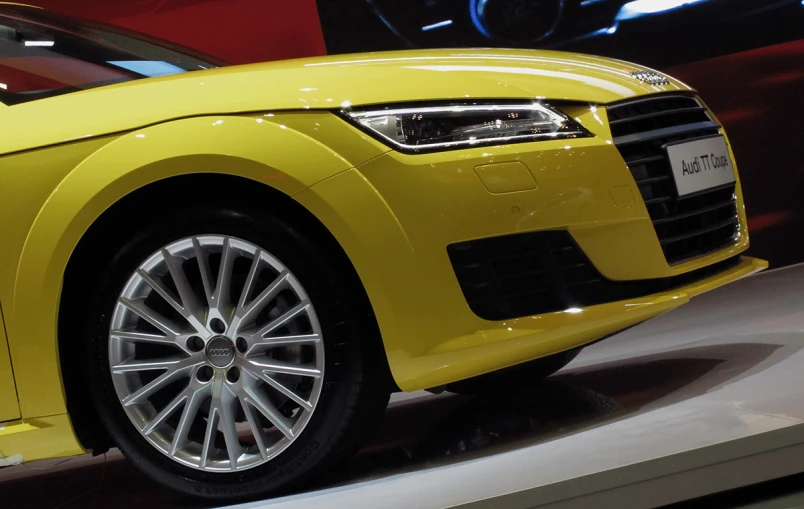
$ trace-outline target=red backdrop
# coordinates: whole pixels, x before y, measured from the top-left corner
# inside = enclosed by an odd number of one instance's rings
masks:
[[[189,47],[232,63],[245,63],[325,54],[325,46],[315,0],[56,0],[30,0],[30,3],[54,11],[108,23],[151,35]]]
[[[668,69],[668,73],[695,87],[723,124],[731,139],[745,197],[753,255],[769,259],[775,267],[804,261],[804,209],[802,197],[804,186],[804,160],[801,156],[801,113],[804,108],[804,44],[804,39],[700,61]]]

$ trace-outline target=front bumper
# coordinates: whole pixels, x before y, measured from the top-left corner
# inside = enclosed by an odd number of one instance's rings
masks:
[[[739,181],[736,187],[740,232],[733,243],[716,252],[672,266],[667,263],[649,214],[632,175],[612,141],[605,110],[586,107],[570,113],[596,136],[589,138],[476,148],[462,151],[416,155],[389,152],[353,169],[317,184],[294,196],[327,225],[346,251],[358,271],[378,319],[391,370],[399,387],[406,391],[434,387],[580,346],[681,305],[694,295],[763,269],[766,262],[745,257],[726,271],[679,288],[632,299],[506,320],[484,320],[469,309],[447,253],[447,246],[465,241],[525,232],[567,230],[600,274],[613,281],[643,280],[676,276],[737,256],[749,246]],[[489,179],[482,173],[498,164],[500,179]],[[522,179],[521,167],[533,177]]]
[[[398,363],[394,373],[399,385],[403,390],[414,390],[439,386],[454,381],[505,368],[525,361],[579,347],[652,318],[688,302],[692,297],[760,271],[767,267],[767,261],[742,256],[739,263],[726,271],[673,291],[659,293],[643,298],[598,305],[576,310],[553,313],[498,322],[487,322],[487,327],[462,337],[457,337],[441,344],[423,356]]]

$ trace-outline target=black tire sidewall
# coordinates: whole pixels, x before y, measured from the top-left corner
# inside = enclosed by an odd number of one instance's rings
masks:
[[[266,213],[220,208],[199,207],[169,214],[158,222],[137,232],[118,250],[109,257],[109,267],[99,268],[105,275],[98,281],[87,323],[87,348],[91,394],[101,421],[120,449],[133,463],[155,480],[185,493],[206,498],[233,500],[281,492],[297,487],[315,473],[320,473],[338,459],[331,456],[338,447],[338,438],[353,413],[355,394],[360,388],[364,370],[359,339],[361,314],[352,301],[349,282],[343,276],[342,268],[334,266],[316,243],[289,225]],[[114,389],[108,359],[108,334],[112,312],[125,282],[144,260],[163,246],[179,239],[202,234],[218,234],[241,238],[266,250],[282,262],[302,284],[316,311],[322,328],[325,351],[324,379],[317,407],[302,433],[286,450],[266,464],[239,472],[229,473],[210,473],[180,465],[153,447],[137,430],[126,415]]]

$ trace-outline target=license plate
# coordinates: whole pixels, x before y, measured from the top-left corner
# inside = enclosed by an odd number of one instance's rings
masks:
[[[716,187],[735,182],[735,173],[725,140],[722,136],[717,136],[699,140],[671,145],[666,147],[679,197]]]

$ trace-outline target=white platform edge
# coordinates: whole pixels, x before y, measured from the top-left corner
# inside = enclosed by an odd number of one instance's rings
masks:
[[[804,472],[804,423],[780,429],[684,452],[582,477],[452,507],[479,509],[491,508],[522,509],[540,508],[561,509],[590,508],[603,509],[620,509],[626,506],[630,509],[653,508]]]
[[[788,270],[774,271],[759,277],[750,277],[723,290],[711,292],[696,299],[696,304],[656,319],[643,328],[637,328],[589,349],[578,360],[578,367],[683,350],[749,343],[782,348],[744,372],[679,400],[652,405],[632,415],[561,438],[478,459],[371,478],[352,483],[273,500],[243,504],[238,509],[286,508],[325,509],[346,507],[487,508],[652,508],[804,472],[804,411],[801,388],[804,377],[804,312],[800,306],[801,289],[804,285],[804,265]]]

